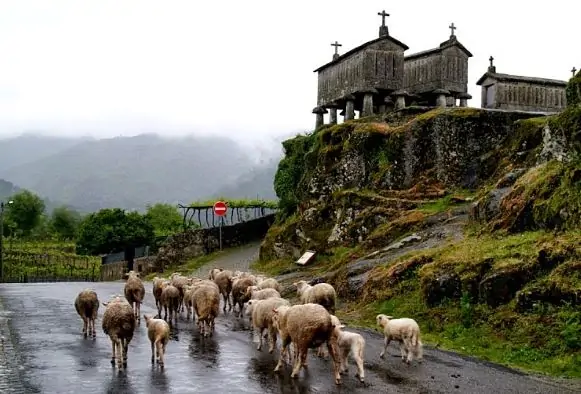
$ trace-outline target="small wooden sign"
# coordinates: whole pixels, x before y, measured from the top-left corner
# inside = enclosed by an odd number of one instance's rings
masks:
[[[307,250],[296,262],[296,264],[303,265],[305,265],[313,259],[316,253],[316,252],[311,250]]]

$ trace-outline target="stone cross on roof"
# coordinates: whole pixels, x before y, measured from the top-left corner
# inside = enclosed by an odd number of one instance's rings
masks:
[[[489,60],[490,64],[488,68],[488,72],[495,73],[496,73],[496,68],[493,63],[494,59],[493,56],[490,56]]]
[[[572,75],[574,78],[577,70],[574,66],[571,71],[572,73]]]
[[[337,59],[339,56],[338,51],[338,47],[342,46],[342,44],[339,44],[338,41],[335,41],[335,43],[333,43],[330,45],[335,47],[335,52],[333,56],[333,60]]]
[[[382,26],[385,26],[385,20],[386,16],[390,16],[390,14],[386,13],[386,12],[384,9],[383,11],[378,13],[379,16],[382,16]]]
[[[338,41],[335,41],[335,43],[333,43],[330,45],[335,47],[335,54],[338,54],[338,47],[342,46],[342,44],[339,44]]]
[[[449,27],[451,30],[451,36],[454,36],[455,35],[454,32],[457,28],[456,26],[455,28],[453,21]]]
[[[387,36],[389,35],[388,28],[385,23],[385,18],[390,15],[383,10],[383,11],[378,13],[378,15],[382,17],[382,24],[379,29],[379,37]]]

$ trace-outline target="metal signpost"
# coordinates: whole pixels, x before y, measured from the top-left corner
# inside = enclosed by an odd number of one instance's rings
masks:
[[[219,246],[221,251],[222,249],[222,232],[223,218],[226,214],[227,210],[227,205],[224,201],[218,201],[214,203],[213,208],[214,214],[220,217],[219,226]]]

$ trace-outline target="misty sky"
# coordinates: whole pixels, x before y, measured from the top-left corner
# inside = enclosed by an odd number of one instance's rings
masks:
[[[135,0],[0,0],[0,134],[40,131],[51,134],[108,136],[136,134],[140,132],[163,132],[167,134],[214,133],[256,139],[311,129],[315,120],[311,110],[316,104],[317,83],[314,69],[332,59],[333,48],[329,44],[337,39],[342,44],[341,53],[377,36],[381,18],[376,13],[384,9],[392,15],[388,18],[390,34],[409,46],[408,54],[434,47],[449,37],[449,23],[455,22],[457,38],[475,55],[469,62],[469,92],[474,98],[468,105],[480,106],[480,90],[474,83],[486,70],[489,55],[494,55],[498,72],[567,80],[573,66],[581,69],[581,54],[576,47],[578,12],[571,0],[554,0],[539,7],[523,1],[436,1],[421,0],[402,2],[367,0],[358,2],[338,0],[253,1]]]

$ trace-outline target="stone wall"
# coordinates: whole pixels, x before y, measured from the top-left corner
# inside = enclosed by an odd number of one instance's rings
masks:
[[[119,280],[123,278],[123,274],[127,272],[127,261],[121,261],[113,263],[105,264],[101,266],[101,281],[110,281]],[[155,256],[148,256],[150,257],[145,257],[134,259],[134,271],[140,272],[144,276],[150,273],[155,271]]]
[[[154,265],[158,270],[163,271],[164,267],[181,263],[189,259],[193,258],[219,250],[219,228],[207,228],[203,229],[196,229],[175,235],[169,238],[159,249]],[[222,227],[222,248],[230,248],[246,244],[253,241],[261,240],[265,235],[275,219],[275,214],[270,214],[263,217],[229,226]]]

